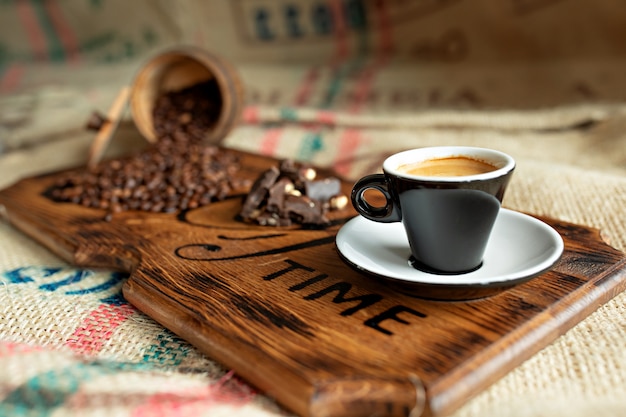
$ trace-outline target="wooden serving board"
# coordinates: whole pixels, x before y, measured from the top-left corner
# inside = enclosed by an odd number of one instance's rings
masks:
[[[543,218],[558,230],[565,240],[565,253],[554,269],[532,280],[489,297],[470,301],[431,301],[402,294],[375,279],[355,271],[341,261],[333,240],[340,225],[356,214],[349,209],[335,216],[335,226],[325,230],[252,226],[235,220],[241,204],[240,196],[184,213],[158,214],[133,211],[114,215],[111,222],[104,221],[104,211],[51,201],[45,193],[62,172],[23,180],[0,192],[0,202],[7,220],[66,260],[78,266],[111,268],[131,273],[123,289],[124,296],[139,309],[278,400],[285,407],[303,416],[426,415],[439,416],[449,414],[626,288],[626,257],[603,242],[596,230]],[[277,161],[265,157],[242,154],[243,174],[253,178]],[[344,191],[349,194],[350,184],[344,183]]]

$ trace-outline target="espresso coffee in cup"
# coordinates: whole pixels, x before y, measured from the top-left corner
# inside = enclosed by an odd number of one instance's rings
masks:
[[[430,159],[414,163],[410,163],[404,164],[398,167],[398,171],[409,175],[426,176],[463,176],[483,174],[498,169],[493,165],[484,161],[462,156],[455,156],[451,157],[446,157]]]
[[[409,261],[415,268],[432,273],[447,274],[467,273],[480,267],[489,237],[499,211],[504,193],[516,165],[512,157],[496,150],[481,148],[453,146],[446,147],[442,146],[409,150],[395,154],[386,159],[383,164],[383,174],[368,175],[357,181],[352,190],[352,202],[356,210],[367,219],[379,222],[403,222],[412,255]],[[385,200],[385,205],[374,205],[366,199],[366,192],[373,189],[382,194]]]

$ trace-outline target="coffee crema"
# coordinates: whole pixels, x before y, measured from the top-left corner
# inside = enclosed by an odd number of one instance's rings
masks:
[[[402,173],[410,175],[423,176],[445,177],[466,176],[482,174],[496,170],[497,167],[486,162],[469,157],[461,156],[450,156],[452,157],[433,158],[428,160],[412,163],[400,165],[397,169]]]

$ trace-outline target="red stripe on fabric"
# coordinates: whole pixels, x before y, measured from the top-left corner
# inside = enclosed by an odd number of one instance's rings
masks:
[[[377,73],[387,64],[392,50],[392,35],[390,22],[385,2],[380,0],[375,2],[376,11],[375,13],[377,33],[380,35],[375,58],[371,65],[364,69],[361,73],[355,88],[354,99],[349,108],[349,112],[355,114],[360,112],[368,97],[371,91],[373,82]]]
[[[387,2],[378,0],[376,3],[376,14],[375,12],[377,29],[380,35],[377,51],[379,58],[387,59],[393,51],[393,43],[392,28],[387,7]]]
[[[343,2],[340,0],[330,0],[330,9],[332,14],[335,31],[335,57],[333,61],[334,66],[338,65],[348,57],[348,50],[347,27],[343,10]]]
[[[107,341],[111,339],[116,328],[120,326],[131,315],[135,312],[134,308],[128,304],[116,305],[103,304],[94,310],[84,319],[82,324],[77,328],[66,342],[65,345],[74,351],[81,354],[94,354],[99,352]]]
[[[242,119],[244,123],[255,124],[259,123],[259,108],[256,106],[246,106],[243,110],[242,115]]]
[[[264,155],[274,155],[280,141],[280,137],[282,134],[282,129],[278,128],[272,128],[267,130],[264,136],[261,140],[259,152]]]
[[[131,414],[132,417],[164,416],[193,417],[206,412],[212,406],[228,405],[233,406],[242,406],[249,403],[254,398],[255,392],[249,387],[232,377],[234,373],[231,371],[212,385],[190,388],[186,388],[182,391],[157,393],[146,398],[145,402],[133,410]]]
[[[0,93],[8,93],[14,91],[18,88],[23,77],[26,71],[26,67],[21,64],[11,64],[7,69],[3,75],[0,81]]]
[[[309,69],[297,91],[296,96],[294,101],[294,105],[301,106],[305,104],[309,101],[313,87],[315,83],[319,78],[319,74],[320,72],[318,68],[314,67]]]
[[[71,63],[78,63],[79,59],[79,42],[71,27],[67,23],[65,18],[58,5],[57,1],[49,0],[44,2],[44,6],[63,46],[67,60]]]
[[[321,110],[316,113],[316,121],[323,124],[328,125],[335,125],[336,123],[336,114],[331,111]]]
[[[17,13],[22,24],[25,29],[34,56],[39,60],[46,60],[49,58],[46,46],[46,38],[39,24],[34,11],[28,0],[18,0],[15,5]]]
[[[343,176],[348,176],[352,168],[354,156],[363,139],[360,130],[351,128],[345,130],[339,139],[339,148],[337,152],[337,157],[335,160],[334,168],[337,173]]]
[[[43,348],[38,346],[29,345],[22,343],[6,342],[2,341],[4,342],[0,342],[0,358],[12,356],[25,354],[33,352],[39,352],[44,350]]]
[[[348,112],[352,114],[356,114],[360,112],[371,90],[373,80],[376,68],[375,69],[375,64],[370,67],[366,68],[362,71],[360,76],[357,82],[355,87],[355,91],[353,95],[353,99],[350,104]]]

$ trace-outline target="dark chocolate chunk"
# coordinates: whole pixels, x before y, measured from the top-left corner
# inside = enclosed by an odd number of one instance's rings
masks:
[[[289,192],[295,190],[295,187],[292,181],[288,178],[283,177],[278,180],[269,190],[269,196],[267,202],[267,210],[271,212],[280,214],[283,210],[284,203],[285,197]]]
[[[273,166],[261,174],[255,181],[243,204],[240,215],[245,220],[249,219],[254,211],[260,208],[269,193],[269,190],[279,178],[280,172],[277,168]]]
[[[319,226],[326,225],[330,222],[324,215],[320,204],[316,204],[316,202],[305,196],[299,196],[287,195],[285,198],[284,210],[289,217],[296,222],[305,225],[314,225]]]

